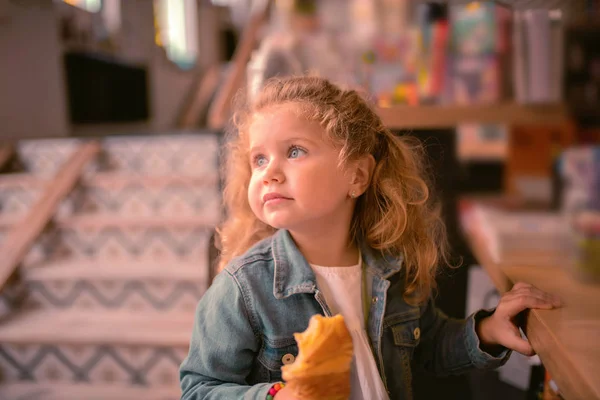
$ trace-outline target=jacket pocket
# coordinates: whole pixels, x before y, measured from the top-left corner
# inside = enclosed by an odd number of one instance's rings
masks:
[[[298,348],[295,339],[291,338],[290,339],[278,340],[276,342],[265,340],[261,349],[258,355],[258,360],[266,369],[269,382],[282,380],[281,373],[281,367],[285,365],[293,363],[298,354]]]
[[[420,326],[420,312],[418,307],[415,307],[403,312],[386,317],[384,321],[384,326],[391,328],[394,344],[398,346],[414,349],[419,344],[421,335]]]

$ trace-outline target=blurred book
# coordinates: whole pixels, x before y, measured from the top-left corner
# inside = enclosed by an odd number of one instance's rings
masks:
[[[420,100],[425,103],[437,102],[443,94],[447,70],[447,62],[449,35],[449,26],[447,12],[447,5],[438,3],[417,4],[417,23],[420,28],[419,47],[418,85]]]
[[[561,154],[559,168],[564,187],[561,205],[564,211],[570,213],[576,213],[586,211],[600,211],[600,146],[582,146],[568,149]]]
[[[447,102],[463,104],[482,103],[494,103],[510,96],[511,84],[511,71],[508,67],[511,53],[512,10],[507,6],[495,3],[483,3],[475,2],[467,4],[451,6],[450,11],[451,40],[450,44],[447,87]]]
[[[563,15],[560,10],[538,9],[515,11],[512,36],[514,51],[513,65],[514,85],[514,91],[516,100],[521,103],[549,103],[561,101],[563,97],[562,90],[564,55],[564,26]]]

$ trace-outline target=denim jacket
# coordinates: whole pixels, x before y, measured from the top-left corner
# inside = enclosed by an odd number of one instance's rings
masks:
[[[198,304],[189,353],[179,369],[183,400],[214,399],[264,399],[273,383],[281,380],[282,360],[297,356],[298,350],[293,334],[305,330],[311,317],[316,314],[330,315],[323,294],[318,289],[314,273],[287,231],[281,229],[271,237],[259,242],[242,256],[235,259],[219,274]],[[362,256],[373,277],[372,294],[367,330],[373,354],[382,379],[391,399],[412,399],[412,367],[437,375],[457,374],[472,368],[496,368],[505,363],[511,353],[506,350],[496,357],[481,350],[475,327],[478,320],[492,313],[488,311],[479,311],[465,320],[450,319],[436,309],[431,299],[421,306],[410,305],[403,299],[404,275],[401,267],[402,259],[393,259],[363,247]]]

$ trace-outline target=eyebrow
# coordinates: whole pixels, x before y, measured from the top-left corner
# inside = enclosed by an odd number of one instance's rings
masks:
[[[282,140],[282,142],[289,143],[289,142],[302,141],[308,142],[313,144],[317,144],[318,143],[314,140],[309,138],[303,137],[291,137],[293,138],[289,138]]]
[[[314,145],[318,143],[314,140],[309,138],[303,137],[290,137],[292,138],[288,138],[281,140],[280,141],[280,142],[285,143],[290,143],[295,142],[302,141],[310,143]],[[250,148],[250,153],[261,149],[265,146],[259,145],[258,146],[254,146]]]

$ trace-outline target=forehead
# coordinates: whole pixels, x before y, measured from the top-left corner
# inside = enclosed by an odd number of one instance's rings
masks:
[[[310,120],[303,116],[299,110],[294,105],[285,105],[267,108],[253,115],[248,132],[250,145],[285,139],[293,137],[303,137],[315,141],[324,141],[325,131],[318,122]]]

